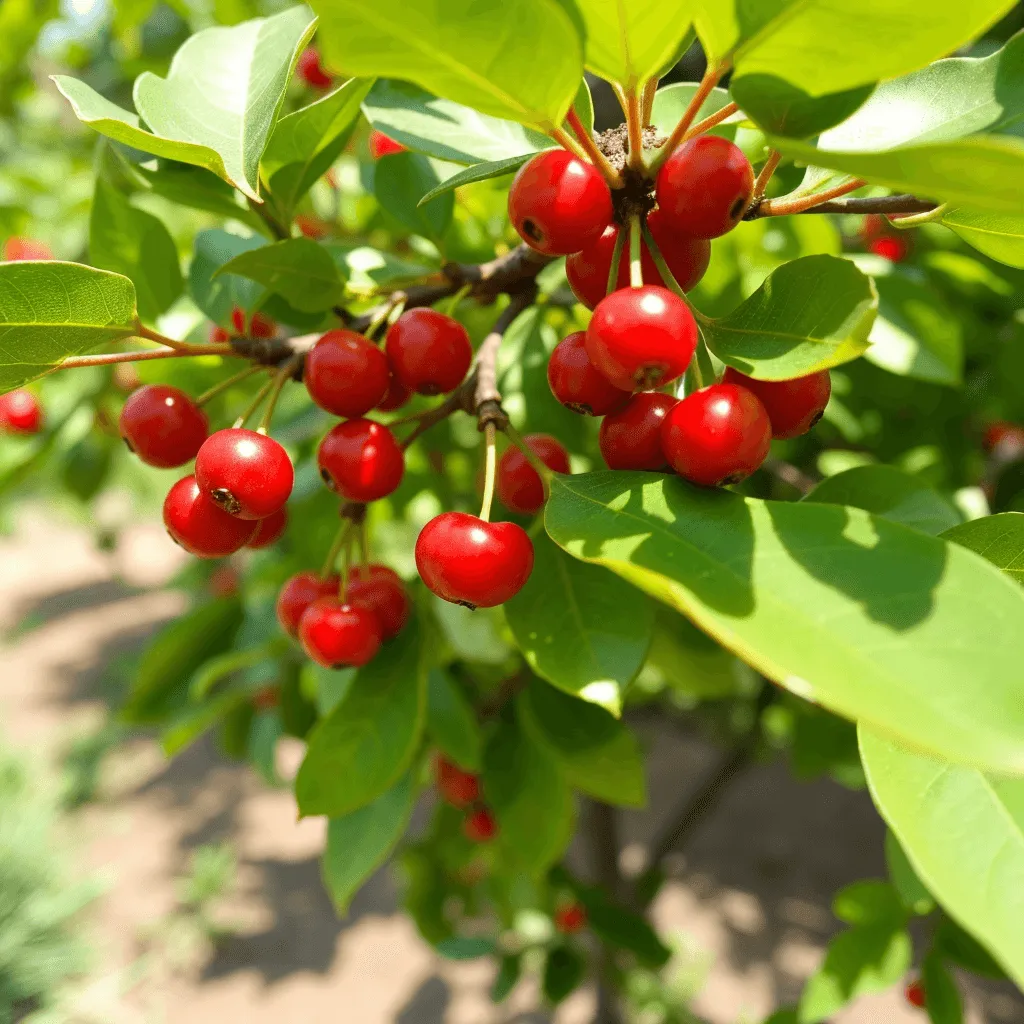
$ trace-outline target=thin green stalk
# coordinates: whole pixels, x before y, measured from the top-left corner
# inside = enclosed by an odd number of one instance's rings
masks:
[[[534,452],[515,428],[510,423],[506,422],[502,429],[511,442],[521,451],[531,466],[538,474],[541,480],[543,491],[544,501],[546,504],[550,491],[550,485],[553,478],[553,472]]]
[[[639,288],[643,286],[642,260],[642,224],[639,216],[635,216],[630,219],[629,228],[630,258],[630,285],[634,288]]]
[[[369,552],[370,548],[369,543],[369,533],[368,524],[365,516],[359,524],[360,567],[360,574],[365,580],[369,575]]]
[[[619,273],[622,259],[627,239],[627,234],[624,230],[620,228],[617,234],[615,244],[613,250],[609,276],[606,289],[606,294],[610,294],[617,289]]]
[[[490,521],[491,512],[495,487],[496,467],[496,428],[494,422],[489,422],[484,426],[485,442],[485,474],[483,498],[479,518],[486,522]]]
[[[339,526],[319,574],[321,579],[328,579],[332,573],[340,553],[351,528],[351,521],[347,520]]]
[[[255,396],[250,404],[234,422],[231,426],[235,429],[243,427],[245,423],[259,408],[274,386],[274,380],[272,379],[262,386]]]
[[[200,407],[207,403],[215,397],[231,387],[266,368],[261,365],[254,365],[226,379],[215,385],[195,399],[195,404]]]
[[[294,372],[298,364],[298,356],[293,356],[280,367],[271,383],[268,403],[260,422],[257,431],[264,434],[268,433],[274,412],[279,398],[285,384]]]

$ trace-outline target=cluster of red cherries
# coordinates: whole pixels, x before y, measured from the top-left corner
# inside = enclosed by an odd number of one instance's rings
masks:
[[[641,249],[642,286],[631,288],[629,261],[621,259],[616,281],[610,282],[615,251],[622,252],[611,190],[598,168],[561,149],[538,154],[521,168],[510,190],[509,213],[514,225],[526,244],[547,255],[566,256],[567,278],[578,300],[594,312],[587,330],[569,335],[552,352],[547,375],[554,396],[569,408],[586,415],[603,416],[599,449],[611,469],[661,471],[671,469],[698,485],[719,486],[739,482],[755,471],[767,456],[772,438],[791,438],[807,432],[821,417],[832,390],[827,370],[788,381],[759,381],[728,367],[723,379],[677,399],[669,387],[688,370],[697,346],[697,327],[689,306],[679,293],[695,287],[708,267],[711,240],[734,228],[748,208],[754,189],[754,172],[741,150],[726,139],[705,134],[682,145],[665,161],[654,184],[653,199],[657,205],[645,215],[646,229],[673,281],[667,283],[645,239]]]

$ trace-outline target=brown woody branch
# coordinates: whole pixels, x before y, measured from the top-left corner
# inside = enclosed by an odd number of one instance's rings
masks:
[[[936,208],[937,203],[907,194],[899,194],[890,196],[874,197],[844,197],[832,199],[796,212],[800,214],[912,214],[930,212]],[[770,215],[770,207],[761,213],[763,202],[757,200],[744,216],[743,220],[753,220]]]

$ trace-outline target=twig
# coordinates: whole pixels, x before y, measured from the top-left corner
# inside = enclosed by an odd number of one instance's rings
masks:
[[[591,865],[594,880],[605,892],[613,902],[618,902],[622,897],[623,881],[619,866],[619,844],[617,813],[613,807],[595,800],[586,800],[585,805],[586,837],[589,841]],[[614,969],[614,955],[610,948],[601,942],[598,955],[597,1002],[595,1024],[620,1024],[621,1014],[612,976]]]
[[[174,339],[160,333],[145,326],[141,322],[137,322],[135,326],[136,336],[176,350],[187,355],[203,355],[207,354],[232,355],[234,351],[230,343],[209,343],[195,344]]]
[[[934,211],[936,203],[907,194],[890,195],[892,196],[839,198],[818,202],[816,205],[796,212],[804,214],[908,214]],[[749,220],[764,216],[757,207],[753,207],[743,218]]]
[[[602,173],[612,189],[622,188],[624,183],[621,175],[611,164],[607,157],[597,146],[592,135],[587,129],[574,109],[570,109],[567,114],[566,119],[583,148],[594,164]]]
[[[812,209],[829,200],[835,199],[864,186],[867,182],[861,178],[810,195],[791,195],[759,202],[757,206],[757,216],[779,216],[797,214]]]
[[[781,153],[777,150],[772,150],[763,166],[758,174],[754,184],[753,195],[754,199],[759,199],[764,196],[767,186],[771,179],[781,160]]]
[[[667,140],[657,153],[650,168],[651,175],[656,175],[663,163],[668,159],[683,140],[696,119],[701,107],[727,69],[727,64],[722,64],[708,68],[683,114]]]
[[[475,370],[474,407],[478,417],[483,417],[487,414],[487,406],[496,406],[500,413],[501,396],[497,386],[497,357],[505,332],[517,317],[532,304],[536,296],[536,287],[527,287],[512,295],[510,303],[498,318],[491,331],[483,341],[478,351]],[[503,411],[495,420],[499,420],[504,417]],[[481,418],[481,427],[485,424]]]
[[[166,358],[182,358],[192,354],[169,348],[148,350],[137,350],[120,353],[108,353],[95,355],[75,356],[68,357],[54,367],[54,370],[69,368],[106,365]]]
[[[705,133],[725,121],[738,111],[737,103],[730,102],[714,113],[691,126],[686,132],[682,140],[683,142]]]

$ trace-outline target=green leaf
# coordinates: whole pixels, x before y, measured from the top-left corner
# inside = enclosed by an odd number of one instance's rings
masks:
[[[780,380],[802,376],[855,359],[865,351],[869,333],[876,316],[878,298],[871,280],[849,261],[826,255],[814,255],[788,262],[773,272],[759,289],[730,314],[699,324],[706,344],[719,359],[746,374],[765,380]]]
[[[607,944],[633,953],[644,965],[655,968],[664,966],[671,957],[671,951],[661,940],[646,919],[640,914],[623,908],[611,902],[603,889],[574,885],[573,890],[587,911],[589,926],[600,939]]]
[[[456,684],[447,673],[438,668],[429,672],[428,687],[427,728],[431,736],[445,754],[466,771],[477,773],[482,769],[482,739],[478,722],[472,708]]]
[[[152,322],[169,308],[181,294],[184,287],[176,246],[168,230],[160,219],[147,212],[132,206],[127,197],[101,176],[96,183],[90,218],[89,251],[91,263],[98,268],[120,274],[131,279],[135,287],[139,315],[143,320]]]
[[[586,962],[581,953],[565,945],[558,945],[548,951],[542,977],[542,989],[545,999],[552,1004],[557,1005],[570,995],[584,980],[586,973]]]
[[[212,213],[222,218],[232,219],[245,224],[254,231],[263,232],[268,230],[262,218],[247,206],[241,205],[239,193],[219,177],[200,167],[166,161],[162,161],[158,167],[134,165],[132,170],[149,188],[153,193],[177,204]]]
[[[982,976],[1004,981],[1007,977],[1005,972],[980,943],[949,917],[944,917],[939,923],[934,933],[934,948],[946,959],[966,969]]]
[[[566,695],[543,681],[532,679],[521,700],[520,707],[523,726],[535,740],[557,759],[566,778],[573,787],[597,799],[613,805],[640,807],[646,805],[646,789],[643,758],[636,738],[625,725],[601,708]]]
[[[974,39],[1013,6],[1013,0],[975,0],[967,7],[952,0],[938,0],[929,7],[925,18],[918,0],[864,0],[854,8],[825,0],[775,0],[754,4],[738,0],[697,0],[696,28],[712,65],[732,53],[736,77],[758,74],[780,78],[818,97],[910,72]]]
[[[576,0],[586,23],[586,66],[595,74],[628,90],[637,88],[666,66],[690,28],[693,4],[686,0]]]
[[[925,915],[935,910],[935,902],[931,894],[918,877],[898,839],[891,831],[887,831],[885,843],[885,853],[890,879],[906,909],[916,915]]]
[[[309,733],[306,756],[296,779],[295,790],[301,816],[324,814],[335,818],[367,805],[389,790],[410,764],[421,735],[426,709],[426,673],[422,659],[421,630],[413,619],[398,637],[384,645],[371,662],[359,670],[344,700]]]
[[[747,74],[730,81],[730,91],[734,100],[753,121],[767,133],[797,138],[808,138],[844,121],[864,104],[873,91],[873,85],[858,86],[852,89],[823,96],[812,96],[799,87],[772,75]]]
[[[161,747],[166,757],[172,757],[193,743],[235,710],[248,702],[250,695],[246,689],[234,689],[218,694],[213,700],[198,706],[189,706],[176,716],[169,726],[161,733]]]
[[[465,961],[493,955],[497,949],[494,940],[483,936],[454,936],[443,939],[435,945],[435,951],[444,958],[456,961]]]
[[[955,761],[1009,773],[1024,771],[1024,706],[1017,653],[1005,638],[1024,634],[1024,591],[975,554],[857,509],[816,504],[763,501],[728,492],[696,488],[679,479],[639,473],[599,472],[555,478],[544,518],[549,535],[572,556],[602,564],[678,610],[769,678],[841,715],[864,722]]]
[[[494,1003],[501,1003],[506,999],[520,979],[522,968],[522,958],[521,954],[503,956],[500,962],[498,971],[492,986],[490,997]]]
[[[520,0],[516,4],[482,3],[477,0],[447,0],[442,6],[431,0],[313,0],[312,6],[322,16],[318,36],[328,68],[350,74],[390,77],[411,81],[430,92],[474,108],[492,116],[545,127],[560,124],[576,95],[582,72],[582,41],[573,19],[559,0]]]
[[[283,734],[283,728],[279,716],[274,712],[261,712],[254,715],[249,733],[247,757],[260,775],[267,786],[276,788],[283,784],[277,772],[276,759],[277,745]]]
[[[821,481],[803,500],[834,505],[851,505],[934,536],[959,524],[962,516],[950,502],[920,479],[891,466],[872,465],[852,468]]]
[[[385,79],[376,82],[363,103],[363,109],[372,126],[413,151],[442,160],[463,164],[507,161],[513,158],[527,159],[539,150],[551,148],[553,144],[549,137],[513,121],[489,116],[462,104],[438,97],[410,83]]]
[[[485,749],[483,781],[486,801],[493,809],[499,828],[495,843],[500,849],[499,863],[506,869],[519,870],[538,876],[562,856],[572,834],[574,823],[574,805],[571,791],[555,759],[534,741],[518,723],[504,721],[492,735]]]
[[[659,89],[656,93],[652,109],[651,124],[666,134],[670,133],[678,122],[690,103],[697,89],[697,83],[673,83]],[[731,102],[732,98],[726,89],[714,88],[703,102],[697,114],[698,121],[716,113]],[[713,133],[720,134],[725,129],[717,128]]]
[[[516,171],[526,163],[534,154],[530,153],[492,162],[480,163],[464,169],[440,182],[420,199],[418,205],[423,205],[435,198],[464,185],[500,177]]]
[[[268,291],[282,295],[295,309],[310,313],[325,311],[341,301],[344,291],[344,284],[337,265],[325,248],[308,238],[293,238],[241,252],[214,271],[214,278],[226,273],[249,278],[263,285]]]
[[[976,770],[956,766],[917,754],[894,744],[861,725],[860,732],[861,753],[872,797],[881,815],[898,838],[918,875],[951,916],[988,948],[1019,985],[1024,983],[1024,938],[1020,926],[1024,909],[1024,779],[996,779]]]
[[[1024,216],[1004,215],[961,207],[950,211],[943,216],[941,222],[949,227],[968,243],[980,252],[999,262],[1015,268],[1024,268]]]
[[[530,666],[544,678],[567,693],[598,704],[617,716],[621,713],[623,692],[644,661],[653,631],[654,611],[652,602],[613,574],[570,558],[544,537],[538,537],[534,545],[535,565],[527,585],[504,606],[506,619]]]
[[[387,858],[405,833],[414,807],[416,790],[411,772],[401,778],[394,786],[370,804],[341,817],[332,818],[328,823],[327,840],[322,863],[324,883],[339,914],[347,914],[352,899],[361,886]]]
[[[243,237],[217,229],[210,229],[196,234],[194,253],[189,269],[189,291],[197,306],[214,322],[224,325],[229,324],[233,307],[237,305],[248,313],[257,307],[264,293],[263,286],[247,278],[228,274],[219,275],[217,271],[234,257],[266,245],[266,240],[258,236]]]
[[[961,997],[955,981],[943,962],[941,956],[932,951],[922,962],[922,980],[925,990],[927,1012],[932,1024],[963,1024],[963,1007]]]
[[[412,232],[438,241],[451,223],[454,211],[454,197],[449,191],[421,205],[421,200],[439,184],[441,176],[431,160],[419,154],[408,152],[385,156],[376,162],[374,177],[374,190],[381,207]]]
[[[818,1024],[858,997],[882,991],[896,983],[910,967],[912,958],[912,940],[900,921],[884,921],[844,931],[830,942],[823,965],[808,981],[802,994],[798,1010],[798,1024]]]
[[[279,120],[269,141],[261,163],[262,176],[276,205],[285,212],[285,221],[298,202],[339,157],[358,122],[362,102],[373,84],[373,79],[352,79],[327,95]]]
[[[943,535],[945,539],[975,551],[1018,583],[1024,585],[1024,513],[1006,512],[970,521],[948,529]]]
[[[837,918],[849,924],[857,926],[885,923],[894,923],[902,926],[906,922],[907,914],[895,888],[890,883],[869,880],[854,883],[837,892],[833,902],[833,912]]]
[[[51,371],[66,358],[86,351],[100,344],[130,337],[136,333],[135,291],[131,281],[123,276],[72,263],[45,261],[0,263],[0,392],[8,391]]]

